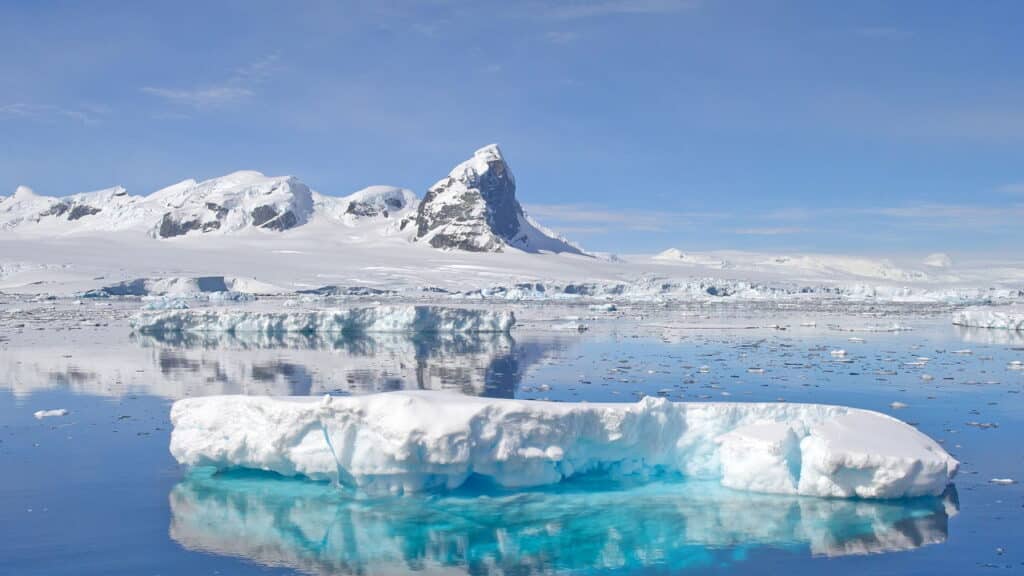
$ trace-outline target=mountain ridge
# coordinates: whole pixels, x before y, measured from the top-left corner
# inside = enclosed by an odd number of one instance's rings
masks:
[[[371,227],[380,235],[401,236],[412,242],[422,241],[437,249],[467,251],[501,251],[508,247],[525,251],[585,254],[582,249],[531,220],[515,198],[515,180],[497,145],[493,144],[477,150],[471,158],[457,165],[448,175],[428,190],[422,200],[410,189],[375,184],[345,196],[324,195],[312,189],[295,176],[269,176],[254,170],[243,170],[204,180],[186,179],[146,195],[130,195],[125,188],[119,186],[61,197],[39,195],[27,186],[19,186],[11,196],[0,196],[0,232],[16,231],[30,235],[60,235],[136,230],[161,241],[186,236],[221,235],[257,230],[279,233],[304,226],[316,219],[350,228]],[[449,210],[452,193],[444,184],[461,186],[453,193],[474,197],[464,210]]]

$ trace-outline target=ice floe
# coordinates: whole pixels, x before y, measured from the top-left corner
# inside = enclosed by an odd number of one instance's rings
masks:
[[[958,462],[934,441],[907,424],[883,414],[840,406],[775,403],[674,403],[662,398],[645,398],[636,403],[559,403],[478,398],[438,392],[407,391],[351,397],[273,397],[219,396],[179,400],[172,408],[171,453],[181,464],[222,468],[247,468],[337,482],[371,493],[399,493],[456,488],[475,476],[508,488],[548,485],[588,472],[620,476],[678,473],[690,478],[719,480],[726,487],[768,493],[834,497],[895,498],[941,494],[958,469]]]
[[[325,334],[390,333],[457,333],[508,332],[516,321],[513,313],[508,311],[418,306],[380,306],[331,310],[280,312],[267,312],[226,309],[142,311],[132,319],[132,326],[138,333],[180,332],[260,333],[267,334],[290,333]]]
[[[1009,306],[1004,307],[970,308],[959,311],[954,315],[953,324],[966,327],[1000,329],[1024,331],[1024,306]]]

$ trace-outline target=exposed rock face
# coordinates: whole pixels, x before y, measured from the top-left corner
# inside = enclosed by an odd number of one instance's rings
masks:
[[[62,217],[66,215],[67,220],[72,221],[101,212],[100,208],[84,204],[79,204],[69,201],[61,201],[54,204],[38,216],[43,217],[51,216]]]
[[[383,205],[376,203],[365,201],[351,201],[346,209],[346,214],[362,217],[371,217],[378,216],[389,217],[389,212],[402,209],[404,205],[401,200],[393,198],[384,198]]]
[[[100,213],[102,209],[86,205],[75,205],[70,211],[68,215],[68,220],[72,221],[77,220],[83,217]]]
[[[424,241],[436,248],[483,252],[498,252],[509,246],[528,251],[581,252],[578,248],[537,228],[527,218],[515,196],[516,186],[514,177],[498,146],[490,145],[476,151],[473,157],[455,167],[448,176],[432,186],[420,204],[415,220],[416,228],[415,240]]]
[[[165,213],[159,225],[157,233],[160,238],[169,238],[186,234],[191,231],[196,230],[203,232],[207,232],[219,229],[220,225],[220,221],[214,220],[204,222],[201,218],[185,218],[180,220],[175,218],[174,214],[170,213]]]
[[[186,183],[167,192],[158,192],[169,205],[178,207],[164,213],[154,232],[159,238],[169,238],[196,232],[202,233],[239,230],[249,226],[278,231],[288,230],[306,222],[313,212],[312,191],[293,177],[267,177],[255,172],[239,172],[227,176],[199,183]]]

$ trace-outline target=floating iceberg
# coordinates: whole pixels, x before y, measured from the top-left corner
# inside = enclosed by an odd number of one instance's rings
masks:
[[[509,332],[515,321],[514,313],[505,311],[419,306],[378,306],[373,307],[297,312],[269,312],[234,310],[175,310],[139,312],[132,320],[132,326],[138,333],[183,332],[254,333],[270,334],[291,333],[320,334],[401,333],[454,333]]]
[[[954,314],[953,325],[968,327],[1024,331],[1024,306],[1008,306],[1010,307],[972,308],[965,309]]]
[[[724,487],[766,493],[832,497],[895,498],[942,494],[960,464],[933,440],[903,422],[879,413],[839,406],[775,403],[678,403],[648,397],[636,403],[560,403],[480,398],[441,392],[403,391],[362,396],[313,398],[296,397],[216,396],[179,400],[172,406],[171,454],[182,464],[222,469],[247,468],[337,482],[370,493],[400,493],[457,488],[472,478],[510,488],[550,485],[584,473],[618,477],[678,473],[688,478],[717,480]]]
[[[312,574],[478,573],[471,568],[485,566],[494,574],[608,570],[628,572],[649,567],[668,572],[682,571],[696,563],[718,567],[741,560],[735,549],[795,548],[816,556],[839,556],[908,550],[947,541],[949,518],[958,513],[955,489],[938,498],[886,501],[844,500],[753,494],[724,489],[712,482],[652,482],[637,486],[606,486],[600,481],[573,483],[550,489],[509,493],[463,493],[371,499],[351,498],[326,485],[252,473],[207,474],[196,471],[169,492],[170,537],[186,549],[245,558],[272,567],[286,567]]]

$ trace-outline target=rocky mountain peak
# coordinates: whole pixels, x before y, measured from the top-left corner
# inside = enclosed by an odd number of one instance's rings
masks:
[[[415,241],[425,241],[435,248],[485,252],[500,252],[506,245],[529,251],[581,252],[578,248],[535,227],[527,218],[516,197],[516,182],[511,170],[498,145],[491,144],[476,151],[471,158],[459,164],[444,178],[431,187],[420,204],[415,219],[416,230]]]

